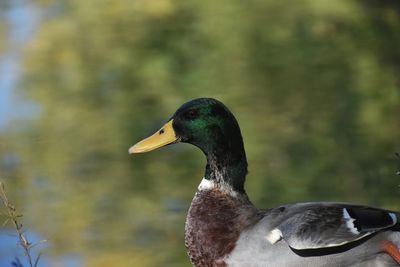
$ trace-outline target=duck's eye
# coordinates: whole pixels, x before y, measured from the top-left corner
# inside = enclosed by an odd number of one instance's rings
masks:
[[[195,119],[198,115],[198,111],[196,110],[189,110],[189,111],[185,113],[185,117],[189,119]]]

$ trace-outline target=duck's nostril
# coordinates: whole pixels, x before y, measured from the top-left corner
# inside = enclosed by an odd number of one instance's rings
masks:
[[[159,134],[163,134],[164,133],[164,129],[161,129],[159,132]]]

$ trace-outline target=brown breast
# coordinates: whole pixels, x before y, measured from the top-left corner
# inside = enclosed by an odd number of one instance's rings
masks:
[[[206,190],[198,191],[193,200],[187,216],[185,231],[185,244],[190,258],[193,265],[197,267],[218,267],[227,266],[224,261],[225,257],[232,251],[241,232],[245,228],[253,224],[260,219],[259,213],[249,200],[246,194],[229,194],[224,191],[217,188]]]

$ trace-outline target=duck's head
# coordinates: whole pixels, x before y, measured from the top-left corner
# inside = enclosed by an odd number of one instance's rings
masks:
[[[235,118],[225,105],[215,99],[207,98],[198,98],[190,101],[182,105],[174,114],[163,127],[151,136],[137,143],[129,149],[129,154],[148,152],[167,145],[182,142],[193,144],[201,149],[207,157],[207,164],[205,178],[218,182],[225,182],[229,184],[236,190],[243,191],[243,185],[245,177],[247,173],[247,163],[240,129]]]

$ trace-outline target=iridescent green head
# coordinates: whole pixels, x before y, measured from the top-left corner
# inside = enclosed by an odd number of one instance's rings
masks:
[[[230,184],[236,191],[243,191],[243,185],[245,177],[247,173],[247,163],[240,129],[235,118],[225,105],[215,99],[207,98],[198,98],[183,104],[160,130],[150,137],[138,143],[129,149],[129,153],[140,153],[150,151],[169,144],[180,142],[184,142],[192,144],[200,148],[207,157],[207,164],[205,178],[219,182],[224,182]]]

